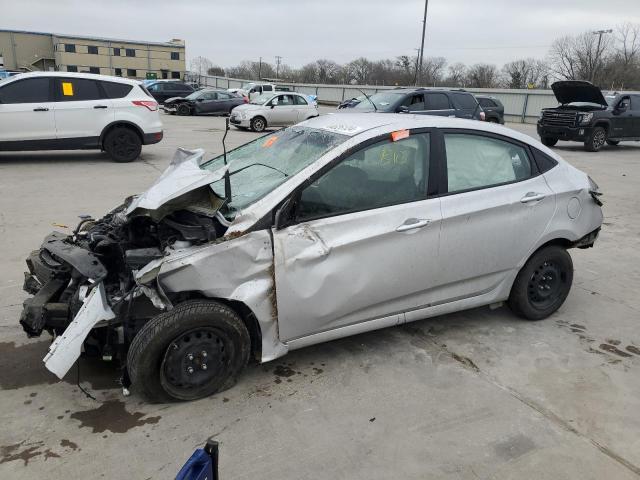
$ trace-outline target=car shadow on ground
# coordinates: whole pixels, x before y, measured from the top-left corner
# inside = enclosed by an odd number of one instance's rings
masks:
[[[597,152],[586,152],[584,148],[583,144],[577,142],[575,143],[558,144],[550,148],[553,150],[563,151],[580,152],[584,152],[587,154],[608,152],[636,150],[640,149],[640,142],[629,143],[621,144],[617,146],[611,146],[607,145]]]
[[[41,164],[62,165],[66,163],[83,163],[87,164],[96,163],[112,163],[115,165],[126,165],[126,163],[121,164],[115,163],[106,152],[81,150],[73,150],[71,151],[48,151],[26,152],[0,152],[0,166],[5,165],[19,164],[23,165],[28,164]],[[141,156],[133,162],[128,163],[145,162],[155,160],[159,156],[149,152],[143,152]]]

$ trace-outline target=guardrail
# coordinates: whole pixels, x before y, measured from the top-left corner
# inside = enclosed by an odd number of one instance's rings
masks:
[[[535,123],[542,108],[557,107],[558,103],[550,90],[526,89],[479,89],[467,88],[466,90],[472,93],[492,96],[500,100],[505,108],[505,120],[510,122]],[[297,92],[317,96],[320,104],[336,105],[344,100],[362,95],[361,91],[369,95],[377,92],[397,88],[392,86],[346,85],[306,84],[279,82],[278,85],[288,87]],[[241,79],[213,76],[196,76],[194,78],[200,85],[221,88],[237,88],[250,81]]]

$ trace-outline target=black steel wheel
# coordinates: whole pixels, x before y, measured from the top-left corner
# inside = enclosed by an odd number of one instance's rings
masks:
[[[547,317],[557,310],[564,302],[571,288],[573,276],[573,266],[571,258],[566,249],[555,244],[541,249],[534,254],[521,269],[514,282],[509,299],[509,306],[516,314],[529,320],[539,320]]]
[[[185,302],[149,321],[138,333],[132,342],[127,359],[127,366],[133,387],[140,390],[143,395],[153,402],[195,400],[229,388],[235,383],[237,376],[247,363],[250,351],[250,338],[242,319],[228,306],[213,301],[196,300]]]
[[[130,128],[124,127],[116,127],[107,133],[104,140],[103,145],[104,150],[109,154],[114,161],[121,163],[132,162],[140,156],[142,145],[141,139],[137,132]]]
[[[190,106],[187,104],[183,103],[178,105],[176,109],[176,113],[181,116],[186,116],[191,115],[192,112]]]

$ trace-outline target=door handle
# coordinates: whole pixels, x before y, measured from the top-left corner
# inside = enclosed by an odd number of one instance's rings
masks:
[[[529,203],[539,201],[545,198],[546,196],[547,195],[535,192],[528,192],[525,196],[521,198],[520,202],[523,203]]]
[[[396,232],[403,232],[412,230],[425,227],[430,223],[430,219],[425,219],[409,218],[401,225],[396,228]]]
[[[97,105],[92,108],[97,109],[106,109],[109,107],[105,105]]]
[[[49,108],[43,107],[37,107],[39,108],[34,108],[33,111],[38,112],[42,112],[49,111]]]

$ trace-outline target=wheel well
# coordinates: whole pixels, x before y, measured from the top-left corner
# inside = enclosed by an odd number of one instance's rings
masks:
[[[251,122],[256,119],[258,118],[262,119],[265,123],[265,126],[268,126],[268,123],[265,117],[261,115],[255,115],[251,120]]]
[[[608,135],[609,131],[609,124],[610,123],[601,121],[602,122],[598,122],[594,125],[594,129],[596,127],[600,127],[604,128]]]
[[[114,129],[120,127],[127,128],[136,132],[142,142],[144,142],[144,137],[142,132],[140,128],[136,125],[130,122],[120,121],[111,124],[106,127],[103,131],[100,137],[100,146],[104,147],[104,141],[108,133]]]
[[[259,323],[255,315],[249,307],[242,302],[220,298],[214,298],[206,296],[200,292],[193,291],[181,292],[171,299],[175,304],[181,303],[187,300],[194,300],[198,299],[215,301],[228,306],[234,310],[242,319],[249,333],[251,341],[251,354],[255,359],[259,361],[261,357],[262,336]]]

